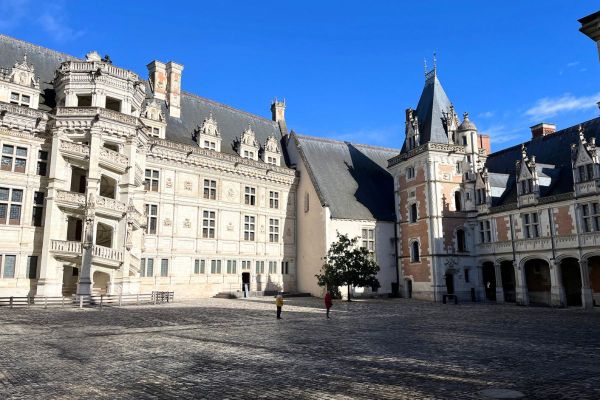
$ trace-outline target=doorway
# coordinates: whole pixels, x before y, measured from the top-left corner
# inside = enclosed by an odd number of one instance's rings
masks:
[[[408,299],[412,298],[412,281],[411,279],[407,279],[405,280],[406,288],[406,295]]]
[[[242,275],[242,290],[245,294],[246,289],[249,293],[250,289],[250,273],[248,272],[243,272]]]
[[[450,273],[447,273],[445,276],[446,287],[447,289],[447,294],[455,294],[454,289],[454,275]]]

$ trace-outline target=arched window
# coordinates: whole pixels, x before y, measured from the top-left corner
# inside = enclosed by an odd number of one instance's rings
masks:
[[[420,260],[419,245],[418,241],[414,241],[411,245],[411,255],[410,253],[411,258],[411,262],[419,262]]]
[[[412,224],[413,223],[417,222],[418,215],[417,214],[417,205],[418,204],[414,203],[412,205],[411,203],[409,214],[409,220]]]
[[[456,231],[457,245],[457,251],[460,252],[464,252],[468,251],[466,249],[465,232],[463,229],[459,229]]]
[[[455,206],[456,211],[462,211],[462,198],[461,193],[460,191],[456,191],[454,194]]]

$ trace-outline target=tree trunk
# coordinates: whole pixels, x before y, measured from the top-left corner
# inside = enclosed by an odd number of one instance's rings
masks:
[[[347,301],[350,302],[351,300],[351,287],[348,283],[347,290]]]

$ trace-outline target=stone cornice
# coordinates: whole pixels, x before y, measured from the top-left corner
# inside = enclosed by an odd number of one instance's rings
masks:
[[[435,151],[448,153],[452,153],[465,154],[465,147],[461,145],[438,143],[429,142],[413,149],[405,153],[402,153],[388,160],[388,168],[396,165],[412,157],[427,151]]]
[[[45,131],[48,119],[47,113],[42,111],[23,106],[0,102],[0,126],[6,127],[12,130],[16,130],[34,132],[41,132]]]

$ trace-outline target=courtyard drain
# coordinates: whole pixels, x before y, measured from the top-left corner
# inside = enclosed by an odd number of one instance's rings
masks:
[[[520,399],[524,397],[523,393],[515,390],[507,389],[487,389],[479,391],[479,394],[483,396],[483,398],[488,399]]]

